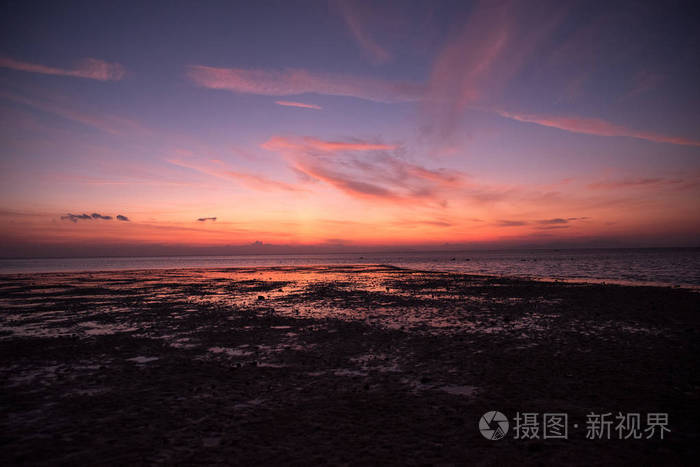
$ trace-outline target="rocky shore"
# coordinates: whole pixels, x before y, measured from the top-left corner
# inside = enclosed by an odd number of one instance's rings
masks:
[[[11,275],[0,276],[0,461],[3,465],[203,463],[208,464],[526,464],[685,464],[697,462],[700,412],[699,338],[700,299],[697,290],[547,282],[409,270],[379,265],[351,266],[167,270]],[[669,431],[663,439],[588,439],[586,426],[589,413],[666,413]],[[513,423],[516,413],[567,413],[568,439],[515,439]],[[511,420],[511,429],[502,440],[486,440],[479,431],[479,418],[489,410],[499,410]]]

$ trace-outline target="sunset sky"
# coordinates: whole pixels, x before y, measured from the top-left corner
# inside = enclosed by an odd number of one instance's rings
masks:
[[[492,248],[526,246],[700,246],[700,18],[687,2],[637,2],[310,2],[45,2],[17,1],[3,4],[0,60],[0,256],[331,251],[391,248]]]

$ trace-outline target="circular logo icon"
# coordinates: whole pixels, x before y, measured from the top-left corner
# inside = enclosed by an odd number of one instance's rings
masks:
[[[509,422],[507,418],[503,413],[496,411],[489,411],[482,416],[479,422],[479,430],[484,437],[489,440],[500,440],[507,434],[509,427]]]

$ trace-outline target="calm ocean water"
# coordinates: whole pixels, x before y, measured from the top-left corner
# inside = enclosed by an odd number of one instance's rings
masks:
[[[537,250],[384,253],[358,253],[303,255],[184,256],[180,257],[132,257],[45,259],[0,259],[0,273],[64,272],[145,269],[235,267],[360,264],[386,264],[417,269],[447,271],[496,275],[577,281],[688,286],[700,287],[700,249],[578,249],[574,250]]]

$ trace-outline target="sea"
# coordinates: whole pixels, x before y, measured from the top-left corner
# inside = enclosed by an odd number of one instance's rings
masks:
[[[454,272],[560,281],[670,286],[700,288],[700,248],[660,248],[656,249],[591,249],[455,251],[364,253],[269,255],[134,257],[50,258],[0,259],[0,274],[158,269],[254,267],[322,265],[382,264],[421,270]]]

